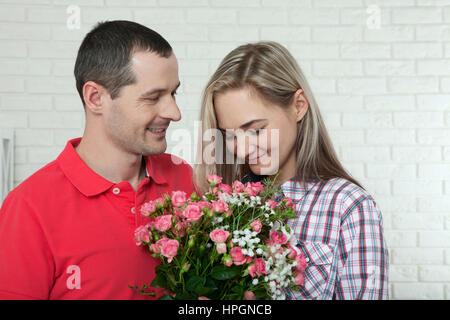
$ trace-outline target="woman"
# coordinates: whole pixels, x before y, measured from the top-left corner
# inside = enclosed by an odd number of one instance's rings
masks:
[[[204,192],[208,187],[205,183],[205,176],[212,173],[223,177],[223,182],[230,184],[237,179],[256,181],[267,175],[272,176],[277,172],[278,200],[285,196],[292,198],[295,205],[297,217],[286,221],[298,238],[298,246],[305,255],[308,263],[304,284],[299,291],[286,290],[287,299],[388,299],[388,252],[384,238],[381,213],[374,200],[355,179],[350,176],[339,162],[310,88],[300,68],[287,49],[275,42],[260,42],[240,46],[228,54],[223,60],[205,88],[202,102],[201,117],[203,133],[216,128],[222,133],[214,139],[216,149],[215,162],[205,159],[195,167],[195,180],[198,188]],[[200,146],[202,151],[207,149],[211,141],[203,140]]]

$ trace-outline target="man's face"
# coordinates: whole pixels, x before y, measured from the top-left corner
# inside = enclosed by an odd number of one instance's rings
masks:
[[[134,84],[122,87],[119,96],[111,101],[111,107],[106,109],[104,115],[106,134],[114,144],[122,149],[135,154],[152,155],[164,153],[167,147],[166,138],[166,131],[171,121],[179,121],[181,117],[180,112],[175,100],[176,91],[180,83],[178,75],[178,63],[174,54],[167,58],[162,57],[154,53],[146,51],[140,51],[133,54],[131,61],[132,70],[137,80]]]

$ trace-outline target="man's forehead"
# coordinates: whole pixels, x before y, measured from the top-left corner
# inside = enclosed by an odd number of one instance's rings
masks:
[[[177,59],[173,53],[167,58],[160,56],[156,53],[147,51],[141,51],[133,54],[131,61],[131,67],[136,77],[138,82],[145,82],[146,85],[169,86],[177,85],[179,81]]]
[[[175,54],[173,53],[168,57],[164,57],[155,52],[147,51],[137,51],[132,54],[131,60],[131,65],[138,71],[144,70],[157,72],[159,71],[163,72],[167,69],[174,68],[178,68],[178,63]]]

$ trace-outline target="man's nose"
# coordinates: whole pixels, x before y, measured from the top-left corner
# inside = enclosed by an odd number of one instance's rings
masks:
[[[177,104],[174,97],[172,95],[168,103],[161,107],[161,109],[160,116],[171,121],[179,121],[181,118],[181,114]]]

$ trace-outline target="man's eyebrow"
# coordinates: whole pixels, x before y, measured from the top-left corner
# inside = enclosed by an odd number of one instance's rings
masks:
[[[144,98],[152,95],[158,93],[165,92],[168,90],[165,88],[155,88],[157,89],[153,89],[146,92],[141,95],[140,98]],[[175,91],[180,87],[181,83],[182,82],[178,82],[178,83],[174,91]]]
[[[265,121],[268,119],[255,119],[253,120],[252,120],[240,126],[240,129],[245,129],[251,126],[252,124],[262,122],[260,121]],[[223,129],[219,127],[218,128],[219,130],[225,132],[226,130],[227,129]]]

